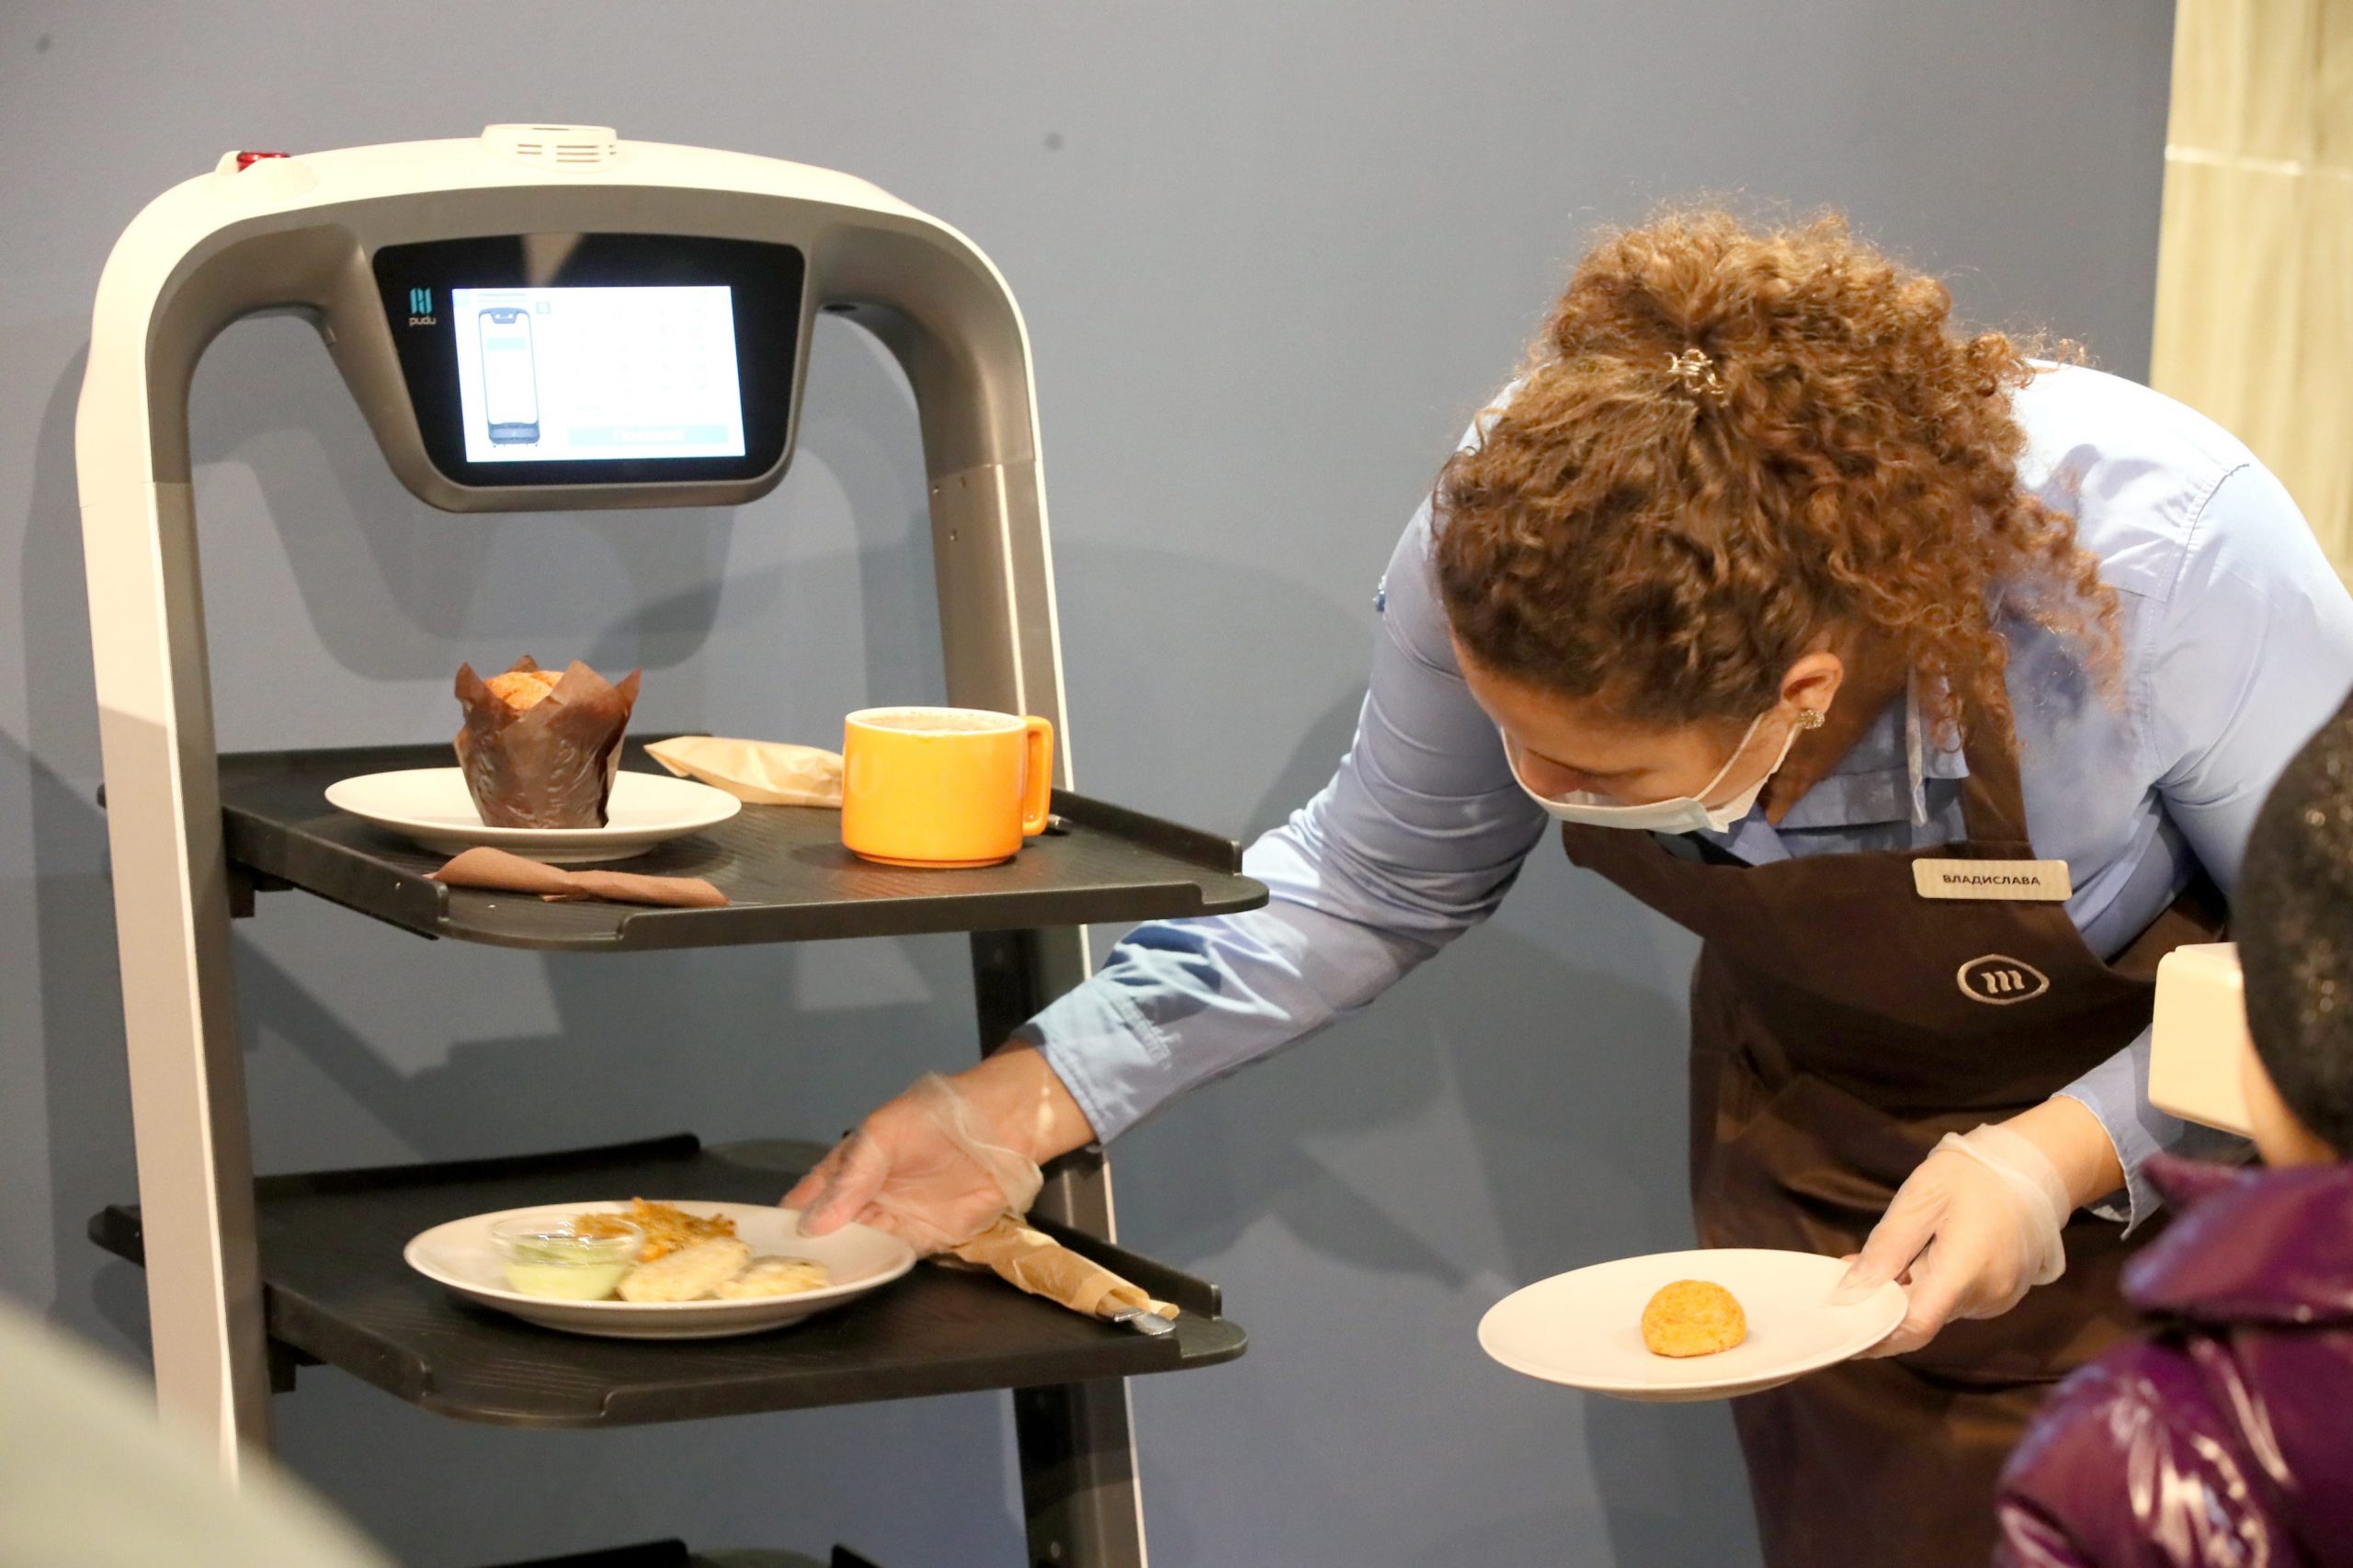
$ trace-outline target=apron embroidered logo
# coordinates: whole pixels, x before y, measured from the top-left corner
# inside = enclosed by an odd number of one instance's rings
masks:
[[[1961,966],[1956,977],[1961,992],[1973,1001],[1994,1005],[2007,1005],[2034,999],[2051,989],[2047,975],[2021,960],[1996,953],[1977,958]]]

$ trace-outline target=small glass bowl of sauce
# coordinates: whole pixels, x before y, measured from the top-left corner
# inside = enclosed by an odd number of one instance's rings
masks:
[[[575,1220],[564,1217],[531,1216],[505,1220],[492,1226],[492,1243],[503,1265],[508,1287],[521,1294],[571,1301],[600,1301],[612,1297],[620,1281],[635,1267],[644,1238],[638,1227],[609,1216],[599,1216],[592,1233],[584,1233]]]

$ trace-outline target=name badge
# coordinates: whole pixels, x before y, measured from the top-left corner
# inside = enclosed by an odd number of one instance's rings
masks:
[[[2073,894],[2068,865],[2063,860],[2019,860],[1925,858],[1914,862],[1915,888],[1920,897],[1930,899],[2063,902]]]

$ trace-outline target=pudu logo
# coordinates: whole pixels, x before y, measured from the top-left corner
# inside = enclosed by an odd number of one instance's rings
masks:
[[[408,322],[409,326],[427,326],[437,324],[437,319],[433,313],[433,290],[429,288],[412,287],[408,290],[409,306]]]
[[[2004,1006],[2030,1000],[2046,993],[2052,983],[2044,973],[2021,960],[1996,953],[1976,958],[1960,967],[1956,977],[1961,992],[1972,1000],[1990,1005]]]

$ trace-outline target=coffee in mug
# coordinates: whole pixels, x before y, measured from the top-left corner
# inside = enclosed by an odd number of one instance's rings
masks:
[[[964,868],[996,864],[1014,858],[1025,838],[1044,831],[1049,820],[1053,766],[1052,730],[1047,720],[978,710],[932,707],[894,707],[854,711],[845,721],[842,835],[845,846],[863,858],[889,865],[921,868]]]

